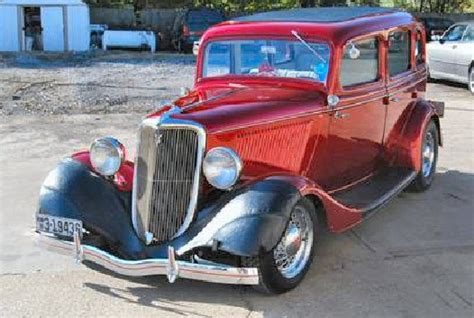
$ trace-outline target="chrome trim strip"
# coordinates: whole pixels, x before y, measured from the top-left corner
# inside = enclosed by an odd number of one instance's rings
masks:
[[[79,262],[86,261],[90,261],[116,273],[127,276],[135,277],[157,275],[170,275],[172,279],[178,277],[216,283],[250,285],[258,285],[259,281],[258,268],[244,268],[234,267],[222,264],[205,264],[191,263],[186,261],[176,260],[173,257],[166,259],[123,260],[111,254],[92,246],[80,244],[80,241],[70,242],[62,240],[43,234],[37,234],[37,243],[45,249],[76,258],[80,254],[78,258]],[[173,253],[172,247],[169,252]],[[79,247],[80,253],[75,245]]]
[[[198,198],[202,163],[206,145],[206,135],[205,128],[201,125],[195,122],[190,121],[173,119],[169,116],[163,116],[159,118],[150,118],[146,119],[142,122],[141,127],[146,126],[154,128],[155,130],[161,128],[167,129],[178,128],[194,130],[197,134],[198,138],[198,144],[196,166],[194,174],[194,179],[191,199],[187,210],[185,219],[182,225],[175,234],[174,237],[181,235],[190,225],[194,217],[196,210]],[[148,223],[142,225],[146,228],[141,229],[138,225],[138,216],[136,206],[137,180],[138,176],[137,171],[137,164],[135,164],[134,181],[132,199],[132,223],[137,234],[143,239],[148,230]],[[140,136],[138,139],[137,151],[137,156],[138,156],[140,144]]]

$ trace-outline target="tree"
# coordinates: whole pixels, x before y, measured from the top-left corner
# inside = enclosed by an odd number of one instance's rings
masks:
[[[316,5],[316,1],[314,0],[302,0],[301,3],[301,7],[315,7]]]

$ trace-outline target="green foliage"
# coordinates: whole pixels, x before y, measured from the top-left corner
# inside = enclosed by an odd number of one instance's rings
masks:
[[[394,6],[417,12],[449,13],[457,13],[474,12],[474,0],[393,0]]]
[[[82,0],[93,6],[123,8],[134,8],[138,9],[149,8],[172,8],[195,7],[205,6],[222,10],[230,14],[235,13],[247,12],[248,13],[271,10],[284,9],[298,7],[324,6],[339,5],[379,5],[389,7],[397,7],[404,8],[411,11],[422,12],[453,13],[474,12],[474,0]]]
[[[248,1],[240,0],[195,0],[193,4],[196,6],[205,6],[209,7],[223,10],[229,12],[235,11],[246,12],[250,12],[280,9],[289,8],[300,6],[300,1],[296,0],[246,0]]]

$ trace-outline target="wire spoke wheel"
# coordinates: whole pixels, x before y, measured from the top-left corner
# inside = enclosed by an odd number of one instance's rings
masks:
[[[280,241],[274,250],[273,255],[276,267],[283,277],[290,279],[295,277],[301,273],[305,268],[310,258],[313,241],[313,223],[308,211],[299,206],[296,206],[291,215],[289,223]]]
[[[422,173],[425,178],[430,176],[431,172],[432,174],[432,169],[435,157],[435,141],[433,136],[431,132],[427,132],[425,136],[422,153]]]

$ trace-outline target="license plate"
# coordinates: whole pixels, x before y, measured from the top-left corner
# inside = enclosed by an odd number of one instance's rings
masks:
[[[66,237],[73,237],[75,232],[78,232],[82,238],[82,221],[74,219],[66,218],[51,216],[47,215],[37,214],[36,219],[36,227],[37,231],[42,232],[59,235]]]

